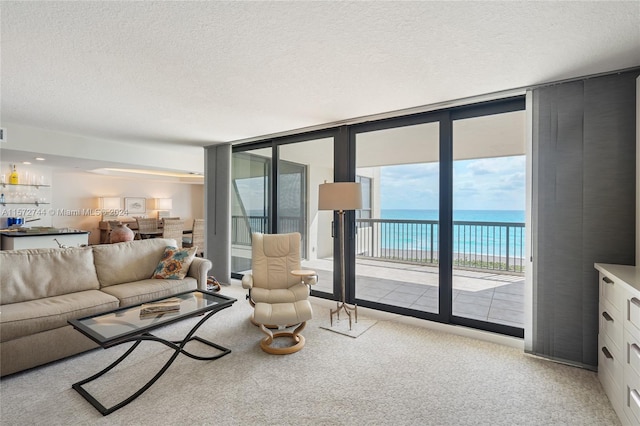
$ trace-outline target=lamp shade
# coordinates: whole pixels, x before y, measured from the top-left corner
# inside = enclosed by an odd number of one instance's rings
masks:
[[[156,209],[159,210],[171,210],[172,208],[172,199],[170,198],[157,198],[156,201]]]
[[[100,208],[103,210],[118,210],[121,208],[120,199],[119,197],[101,197],[99,198]]]
[[[334,183],[324,183],[319,185],[318,210],[354,210],[362,208],[362,197],[361,184],[352,182],[338,182]]]

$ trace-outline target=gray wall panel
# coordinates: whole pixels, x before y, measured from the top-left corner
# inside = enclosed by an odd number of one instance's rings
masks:
[[[624,263],[632,264],[634,260],[635,192],[635,81],[637,71],[540,88],[534,91],[533,102],[534,173],[533,180],[534,326],[533,353],[593,368],[597,366],[598,285],[594,262]]]
[[[635,143],[630,143],[630,136],[635,130],[635,98],[634,94],[635,78],[631,73],[621,76],[615,75],[585,81],[584,199],[584,258],[582,274],[585,307],[583,313],[585,344],[589,341],[588,337],[591,331],[598,328],[598,275],[590,259],[606,263],[633,264],[635,255],[635,242],[632,237],[635,226]],[[597,364],[597,347],[596,352],[588,358],[589,363]],[[592,347],[585,346],[585,354],[591,354]]]
[[[229,283],[231,279],[231,228],[230,224],[231,218],[230,198],[231,176],[231,144],[222,144],[205,148],[205,168],[206,172],[205,189],[205,213],[207,229],[206,234],[206,251],[205,256],[212,261],[213,265],[211,272],[219,281]]]

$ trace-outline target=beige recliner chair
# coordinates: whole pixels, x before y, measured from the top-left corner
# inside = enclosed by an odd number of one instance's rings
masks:
[[[286,354],[298,351],[304,346],[304,337],[299,334],[312,316],[312,309],[308,299],[310,292],[310,285],[317,281],[317,277],[305,277],[295,276],[291,272],[301,269],[300,258],[300,245],[301,237],[300,233],[278,234],[270,234],[252,233],[252,273],[243,275],[242,287],[249,290],[248,299],[251,305],[255,308],[252,322],[260,327],[267,336],[261,343],[262,349],[269,353],[280,354]],[[296,344],[289,347],[272,347],[271,344],[276,337],[291,337]],[[269,328],[284,328],[299,325],[293,332],[281,331],[273,334]]]

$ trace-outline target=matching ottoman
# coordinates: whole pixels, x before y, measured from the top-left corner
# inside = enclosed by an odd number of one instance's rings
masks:
[[[255,323],[260,324],[260,328],[268,336],[261,340],[260,345],[263,351],[272,354],[289,354],[294,353],[300,350],[304,347],[305,341],[304,337],[299,334],[306,326],[306,322],[312,318],[312,309],[308,300],[300,300],[300,301],[285,303],[266,303],[260,302],[255,304],[254,319]],[[284,337],[291,338],[294,342],[293,346],[283,347],[276,347],[272,346],[274,338]],[[275,333],[265,327],[265,324],[277,325],[280,330],[290,324],[300,324],[292,331],[279,331]]]

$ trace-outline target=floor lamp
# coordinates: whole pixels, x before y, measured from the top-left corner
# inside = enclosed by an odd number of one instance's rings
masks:
[[[346,303],[345,290],[345,270],[344,241],[345,237],[344,232],[344,216],[345,210],[356,210],[362,208],[362,201],[361,186],[359,183],[349,182],[325,183],[319,185],[319,201],[318,206],[319,210],[329,210],[338,211],[339,219],[340,275],[341,293],[341,297],[340,301],[336,303],[336,309],[330,311],[330,318],[331,326],[333,326],[333,315],[336,314],[339,321],[339,313],[343,308],[349,319],[349,329],[352,325],[351,316],[351,311],[354,311],[355,317],[355,322],[357,322],[357,305],[350,306]]]

